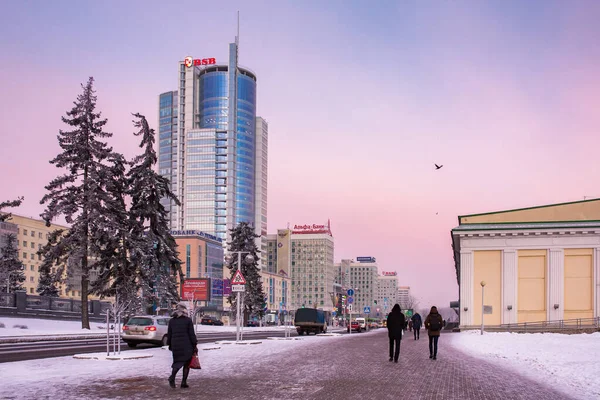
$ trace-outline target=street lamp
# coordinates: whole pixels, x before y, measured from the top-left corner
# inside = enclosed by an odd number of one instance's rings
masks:
[[[247,254],[244,260],[246,263],[250,264],[254,262],[254,258],[250,252],[246,251],[231,251],[224,258],[226,263],[229,264],[234,260],[232,254],[238,254],[238,269],[241,274],[242,258],[242,254]],[[240,293],[238,290],[237,295],[237,299],[236,303],[237,307],[236,322],[236,341],[240,341],[241,335],[241,325],[240,316],[241,310],[240,297]]]
[[[482,288],[481,311],[481,335],[483,335],[484,329],[484,288],[486,284],[486,282],[485,281],[481,281],[480,284]]]

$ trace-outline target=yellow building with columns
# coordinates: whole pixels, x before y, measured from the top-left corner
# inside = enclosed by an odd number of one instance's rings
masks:
[[[456,272],[459,285],[460,328],[480,326],[482,315],[482,281],[486,283],[483,289],[484,321],[485,325],[495,325],[598,317],[600,308],[600,199],[589,200],[488,213],[459,216],[459,225],[451,231]]]

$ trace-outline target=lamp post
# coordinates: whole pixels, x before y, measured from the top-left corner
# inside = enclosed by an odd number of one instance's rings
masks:
[[[480,284],[482,288],[482,292],[481,315],[481,335],[483,335],[484,329],[484,288],[486,284],[486,282],[485,281],[481,281]]]
[[[230,254],[225,256],[225,261],[228,265],[232,262],[233,258],[232,254],[237,254],[238,258],[238,269],[241,274],[242,258],[242,254],[247,254],[243,261],[249,264],[254,262],[254,258],[249,251],[230,251]],[[237,307],[236,322],[236,341],[240,342],[241,334],[241,329],[243,329],[240,319],[241,304],[240,303],[240,293],[238,290],[237,294],[236,309]]]

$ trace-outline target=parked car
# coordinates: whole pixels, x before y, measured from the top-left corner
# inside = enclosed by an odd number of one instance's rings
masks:
[[[361,332],[362,329],[359,322],[357,321],[352,321],[350,326],[347,327],[347,332],[350,333],[350,329],[357,332]]]
[[[209,316],[202,317],[200,324],[202,325],[211,325],[222,326],[223,324],[223,322],[218,319],[215,318],[210,316]]]
[[[126,342],[129,347],[134,348],[141,343],[146,343],[157,344],[163,346],[167,346],[167,335],[168,325],[170,318],[162,316],[132,316],[123,327],[122,339]]]
[[[257,321],[250,320],[248,321],[246,326],[249,327],[257,327],[259,326],[259,322]]]
[[[299,335],[312,332],[316,334],[321,333],[325,333],[327,330],[327,324],[324,311],[312,308],[301,308],[296,311],[295,316],[294,324]]]
[[[371,329],[375,329],[379,328],[379,324],[376,322],[372,322],[369,324],[369,328]]]

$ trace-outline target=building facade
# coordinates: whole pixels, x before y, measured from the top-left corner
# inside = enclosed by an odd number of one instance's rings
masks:
[[[295,310],[302,307],[312,307],[332,312],[335,308],[333,287],[335,276],[333,257],[334,257],[334,241],[329,222],[327,225],[295,225],[293,229],[280,229],[276,235],[267,235],[267,250],[266,259],[267,271],[271,273],[284,273],[291,277],[291,295],[289,299],[288,310]]]
[[[24,217],[13,213],[7,225],[12,225],[9,232],[15,234],[14,227],[16,225],[16,234],[20,259],[24,265],[25,280],[23,286],[28,294],[33,295],[38,294],[36,290],[40,279],[40,270],[43,260],[42,256],[36,253],[47,244],[49,236],[54,230],[61,229],[68,231],[68,227],[52,224],[48,228],[43,220]],[[59,290],[59,296],[65,298],[81,298],[81,271],[76,267],[70,265],[71,271],[65,276],[66,282],[58,286]],[[92,269],[90,272],[90,282],[93,282],[97,277],[97,272]],[[98,299],[94,296],[89,296],[90,299]],[[54,267],[52,272],[57,272]]]
[[[356,261],[352,260],[343,260],[338,264],[336,264],[338,279],[342,280],[342,285],[347,289],[354,289],[354,294],[352,304],[352,313],[363,314],[364,309],[367,305],[372,308],[376,308],[375,300],[377,299],[378,272],[378,268],[375,257],[357,257]]]
[[[392,272],[382,271],[381,274],[377,278],[377,286],[375,298],[377,301],[377,308],[382,312],[386,314],[390,311],[394,304],[398,303],[398,281],[397,272],[393,271]]]
[[[231,228],[242,222],[250,223],[260,236],[266,231],[267,215],[267,149],[268,125],[264,119],[256,117],[256,75],[248,69],[238,66],[238,44],[230,43],[228,63],[219,64],[215,59],[195,59],[188,57],[178,65],[178,90],[164,93],[159,96],[160,111],[159,122],[159,169],[162,175],[170,179],[172,190],[181,202],[181,207],[169,203],[171,230],[198,230],[215,236],[226,241]],[[263,247],[262,239],[259,248]]]
[[[399,286],[398,289],[397,302],[403,310],[413,307],[410,303],[410,287],[408,286]]]
[[[170,231],[176,242],[182,269],[185,278],[211,278],[211,299],[207,303],[203,305],[204,311],[221,313],[223,311],[224,297],[224,276],[226,278],[224,262],[224,252],[222,240],[213,235],[194,230],[183,230],[179,231]]]
[[[262,270],[260,273],[266,300],[267,313],[278,314],[280,310],[286,310],[289,304],[289,298],[291,294],[291,278],[284,273],[272,273]]]
[[[459,225],[451,231],[454,252],[455,268],[459,285],[460,327],[465,328],[481,325],[483,300],[484,313],[483,317],[485,325],[494,325],[557,320],[571,320],[598,317],[600,306],[600,199],[583,201],[488,213],[458,216]]]

